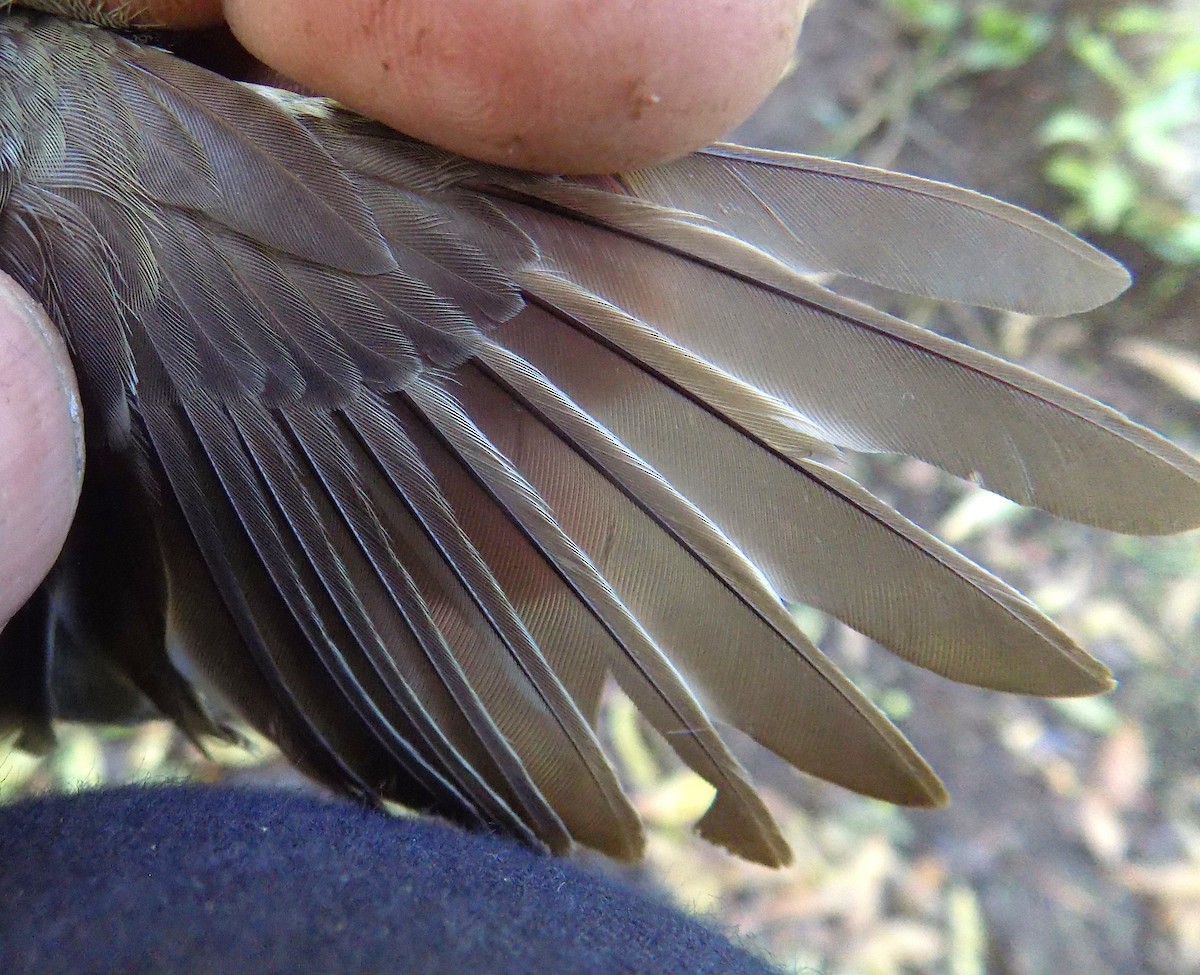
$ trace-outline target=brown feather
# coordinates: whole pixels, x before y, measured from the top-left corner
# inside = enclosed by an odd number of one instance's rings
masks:
[[[153,703],[196,738],[224,730],[205,708],[230,708],[271,736],[302,770],[335,788],[498,828],[561,853],[579,842],[628,859],[641,853],[644,832],[595,734],[603,692],[612,677],[685,762],[717,789],[699,832],[753,861],[787,863],[788,848],[724,736],[734,726],[805,771],[899,803],[940,803],[943,786],[897,730],[799,631],[786,602],[804,602],[829,612],[913,662],[964,682],[1040,694],[1086,694],[1109,687],[1108,672],[1015,591],[909,522],[835,468],[842,450],[905,452],[1057,514],[1124,531],[1168,532],[1200,524],[1200,464],[1110,409],[1016,367],[837,295],[809,275],[838,273],[927,295],[1042,313],[1082,309],[1111,298],[1128,280],[1120,266],[1045,220],[965,190],[837,162],[722,146],[652,171],[585,180],[536,177],[481,165],[406,139],[323,101],[234,83],[96,28],[10,13],[0,23],[0,266],[45,303],[73,352],[87,409],[89,472],[72,551],[0,640],[0,731],[16,728],[27,747],[48,747],[55,716],[136,717]]]

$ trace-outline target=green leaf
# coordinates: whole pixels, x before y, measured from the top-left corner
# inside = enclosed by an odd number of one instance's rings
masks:
[[[1200,216],[1190,216],[1171,227],[1152,247],[1160,256],[1172,263],[1181,265],[1200,264]]]
[[[1069,34],[1071,48],[1076,57],[1099,77],[1118,92],[1127,95],[1135,94],[1142,86],[1138,76],[1118,52],[1111,38],[1077,26]]]
[[[1104,232],[1113,232],[1119,227],[1122,221],[1134,206],[1138,196],[1138,186],[1134,175],[1117,161],[1107,161],[1093,171],[1091,183],[1085,188],[1084,199],[1092,222],[1096,228]]]
[[[1134,35],[1160,32],[1167,28],[1169,20],[1168,12],[1158,7],[1137,5],[1123,8],[1116,11],[1103,20],[1103,31],[1108,34],[1117,34]]]
[[[1104,122],[1087,112],[1076,109],[1065,109],[1050,117],[1043,126],[1040,133],[1041,142],[1045,145],[1055,145],[1066,143],[1094,144],[1101,141],[1106,135],[1106,127]]]
[[[1015,10],[1000,4],[988,4],[976,9],[974,16],[974,38],[964,46],[960,56],[965,66],[975,71],[1009,69],[1025,64],[1041,49],[1052,34],[1052,20],[1042,15]]]
[[[1091,160],[1077,154],[1066,152],[1059,152],[1052,156],[1047,163],[1045,172],[1048,180],[1066,190],[1080,197],[1084,195],[1091,182],[1095,166]]]
[[[929,33],[941,35],[949,35],[954,33],[962,23],[963,13],[961,6],[954,0],[887,0],[901,18],[909,24]]]

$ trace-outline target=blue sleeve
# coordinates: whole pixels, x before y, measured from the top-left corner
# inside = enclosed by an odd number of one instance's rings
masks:
[[[624,885],[494,836],[472,835],[426,819],[397,819],[348,803],[297,792],[157,785],[32,799],[0,809],[0,972],[50,975],[100,972],[222,975],[226,973],[404,973],[408,975],[613,975],[621,972],[660,975],[777,975],[776,970],[690,917]]]

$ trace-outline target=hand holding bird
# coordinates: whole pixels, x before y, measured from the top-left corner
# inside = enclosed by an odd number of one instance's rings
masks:
[[[45,0],[21,5],[88,20],[185,30],[214,27],[226,21],[262,59],[264,65],[305,87],[332,95],[367,115],[470,156],[482,158],[490,145],[520,146],[524,155],[511,164],[543,169],[556,160],[584,173],[629,168],[616,162],[650,164],[688,152],[720,136],[767,95],[791,49],[807,0],[782,4],[710,4],[708,16],[697,19],[693,2],[684,17],[673,3],[650,5],[674,17],[669,32],[648,33],[646,24],[627,16],[608,24],[609,34],[592,40],[596,67],[575,71],[584,58],[570,45],[584,29],[560,2],[499,4],[486,0],[405,4],[406,17],[381,24],[371,5],[341,4],[334,18],[320,0],[239,3],[234,0],[114,0]],[[73,515],[82,475],[80,413],[71,362],[55,328],[38,315],[35,303],[0,276],[0,371],[10,392],[0,413],[0,442],[9,445],[0,459],[0,482],[7,504],[7,543],[0,551],[0,621],[5,621],[22,605],[56,559]],[[673,76],[682,97],[703,93],[704,106],[664,104],[647,80],[642,86],[662,112],[633,118],[619,95],[629,89],[630,70],[645,73],[682,47],[688,49],[688,63]],[[452,63],[427,50],[425,57],[412,57],[420,35],[449,21],[470,25],[489,50],[499,38],[508,57],[480,66],[466,54]],[[462,95],[457,73],[464,64],[477,70],[480,83],[506,95],[490,117],[454,109],[446,100]],[[644,63],[619,67],[604,54],[606,49],[639,54]],[[597,98],[597,72],[607,72],[604,105],[581,104]],[[590,107],[589,126],[605,126],[603,139],[578,127]],[[510,11],[539,20],[540,29],[531,33]],[[662,111],[687,122],[680,131],[663,124]],[[557,124],[549,124],[538,112],[552,104]],[[725,42],[733,33],[746,39],[734,52]]]

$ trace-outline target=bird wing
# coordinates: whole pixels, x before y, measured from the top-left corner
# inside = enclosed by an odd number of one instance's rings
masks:
[[[1128,281],[1122,268],[1052,223],[958,188],[825,160],[722,146],[646,172],[583,180],[537,177],[472,163],[383,129],[327,102],[233,83],[102,30],[13,14],[1,21],[1,265],[46,303],[74,353],[88,412],[89,453],[134,479],[120,503],[150,512],[152,544],[118,564],[159,600],[92,600],[93,617],[165,614],[146,650],[117,657],[117,669],[198,738],[215,726],[166,672],[191,675],[265,732],[306,772],[338,788],[497,827],[560,852],[579,842],[627,859],[641,852],[643,830],[595,734],[602,692],[611,677],[716,796],[698,828],[707,839],[764,864],[787,862],[787,846],[726,739],[735,727],[804,771],[895,802],[925,806],[945,799],[941,783],[898,731],[798,629],[786,602],[816,605],[911,661],[960,681],[1032,694],[1087,694],[1110,687],[1109,673],[1017,592],[894,511],[835,467],[842,449],[906,453],[1063,516],[1122,531],[1169,532],[1200,523],[1200,464],[1176,447],[1089,398],[832,292],[811,275],[837,273],[925,295],[1046,314],[1108,300]],[[44,733],[55,700],[29,692],[52,645],[22,626],[29,663],[0,700],[0,720]],[[47,587],[85,584],[121,539],[108,532],[83,563],[57,568]]]

